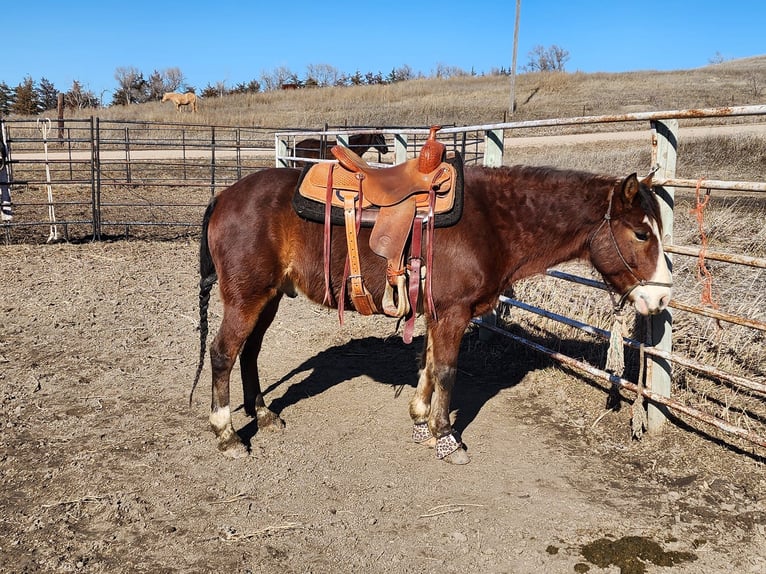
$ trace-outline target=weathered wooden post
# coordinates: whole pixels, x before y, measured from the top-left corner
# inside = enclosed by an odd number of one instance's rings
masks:
[[[406,134],[399,133],[394,135],[395,164],[399,164],[405,162],[407,159],[407,151],[408,139]]]
[[[487,130],[485,133],[485,148],[483,164],[486,167],[498,167],[502,166],[503,158],[503,129],[496,129],[494,130]]]
[[[652,166],[658,166],[654,176],[661,180],[675,177],[678,140],[678,121],[674,119],[652,121]],[[647,360],[647,386],[655,393],[669,397],[671,393],[671,366],[669,361],[651,355]],[[658,349],[668,352],[672,352],[672,314],[669,308],[659,314],[649,318],[650,336],[650,343]],[[658,197],[663,228],[663,244],[673,244],[674,187],[658,185],[653,188]],[[649,402],[647,413],[648,417],[647,428],[648,432],[658,432],[665,423],[667,416],[667,408]],[[669,266],[672,272],[672,257],[666,253]]]
[[[496,129],[485,131],[485,148],[483,162],[484,167],[498,167],[502,166],[503,160],[503,129]],[[497,308],[491,312],[481,317],[482,321],[492,326],[497,326]],[[489,341],[493,336],[493,332],[488,330],[480,330],[479,334],[480,340]]]
[[[285,167],[289,167],[288,161],[282,158],[288,155],[288,148],[287,141],[279,137],[279,135],[275,135],[276,159],[276,163],[275,167],[280,168]]]
[[[60,92],[57,95],[57,106],[58,128],[58,136],[59,144],[63,146],[64,134],[64,94]]]

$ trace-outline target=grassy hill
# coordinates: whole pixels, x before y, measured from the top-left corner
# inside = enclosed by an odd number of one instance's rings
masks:
[[[201,100],[199,112],[193,121],[212,124],[245,126],[321,128],[326,124],[380,126],[472,125],[515,120],[626,113],[633,112],[759,104],[766,103],[766,55],[692,69],[665,72],[647,71],[620,73],[545,72],[520,74],[516,80],[516,113],[510,116],[510,79],[504,76],[458,77],[447,79],[419,79],[388,85],[305,89],[230,96]],[[171,103],[156,103],[113,107],[98,111],[104,119],[139,119],[159,121],[178,121],[179,117]],[[86,110],[78,113],[86,118],[91,112]]]

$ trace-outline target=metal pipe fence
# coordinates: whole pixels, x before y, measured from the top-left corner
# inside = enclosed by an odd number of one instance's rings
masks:
[[[63,230],[63,237],[68,240],[98,239],[121,234],[153,237],[197,232],[202,211],[213,194],[253,171],[269,166],[273,161],[272,145],[273,129],[130,121],[107,121],[95,117],[88,119],[59,120],[57,129],[46,136],[40,132],[36,120],[4,120],[9,150],[10,191],[13,198],[13,219],[3,222],[6,242],[39,241],[39,231],[55,224]],[[51,187],[50,197],[41,196],[40,190],[45,184]],[[55,222],[49,213],[51,205],[55,208]]]
[[[372,164],[391,165],[415,156],[428,134],[428,127],[326,127],[322,130],[254,128],[93,119],[59,121],[54,137],[48,136],[48,154],[43,153],[43,136],[34,120],[4,121],[12,153],[9,159],[15,219],[3,222],[6,241],[43,241],[48,227],[56,223],[66,239],[101,239],[119,235],[159,238],[198,233],[201,215],[211,196],[249,173],[269,166],[288,167],[307,160],[296,153],[296,142],[307,137],[344,142],[354,133],[381,133],[387,139],[389,154],[378,154]],[[758,270],[766,268],[765,254],[740,253],[697,245],[679,245],[674,239],[676,189],[702,188],[728,194],[750,193],[758,196],[766,190],[766,182],[676,177],[676,159],[680,138],[678,120],[731,122],[733,118],[766,119],[766,105],[520,121],[473,126],[446,126],[437,134],[440,141],[463,155],[466,165],[499,166],[512,159],[506,151],[516,139],[528,134],[541,140],[552,134],[581,130],[584,126],[603,131],[616,125],[650,127],[646,145],[650,147],[654,186],[661,203],[667,257],[681,269],[685,258],[696,258],[704,263]],[[762,389],[766,383],[766,366],[759,366],[754,373],[739,373],[683,355],[673,349],[675,315],[696,317],[695,321],[723,321],[761,334],[766,328],[763,309],[756,309],[749,317],[740,312],[691,303],[677,292],[667,312],[649,320],[646,362],[650,431],[660,430],[670,408],[730,432],[732,424],[692,406],[670,398],[674,373],[696,372],[704,377],[727,384],[738,384],[761,401],[755,410],[763,409]],[[501,306],[510,306],[571,326],[572,318],[510,298],[501,300]],[[551,280],[573,281],[603,290],[600,282],[550,269]],[[762,447],[764,431],[732,433]],[[574,326],[601,339],[609,332],[594,326],[584,329],[578,322]],[[540,344],[514,333],[512,338],[534,348]],[[48,183],[52,190],[52,202],[41,193]],[[494,324],[489,317],[476,320],[483,327]],[[55,205],[55,223],[50,220],[48,207]],[[624,338],[625,346],[635,348],[635,340]],[[636,383],[626,383],[621,387],[636,390]],[[752,420],[766,420],[766,415],[754,414]],[[601,369],[592,365],[584,368],[591,373]]]

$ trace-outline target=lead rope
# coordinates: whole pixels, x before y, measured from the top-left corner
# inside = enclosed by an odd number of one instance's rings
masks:
[[[624,314],[623,310],[615,305],[613,312],[613,322],[610,333],[609,344],[606,361],[605,370],[610,372],[617,376],[622,377],[625,367],[624,354],[624,344],[623,340],[624,334],[624,322],[623,320]]]
[[[639,370],[637,382],[636,397],[631,407],[631,424],[632,436],[637,439],[641,438],[644,432],[648,427],[648,419],[646,410],[644,405],[645,403],[644,391],[645,387],[645,368],[646,364],[645,349],[646,344],[642,342],[639,346]],[[649,338],[650,328],[650,323],[647,321],[647,339]]]
[[[615,375],[621,377],[624,371],[623,320],[623,311],[624,299],[622,298],[618,301],[615,300],[615,295],[611,289],[608,291],[613,307],[613,321],[611,329],[605,369],[611,372]],[[605,224],[606,224],[614,242],[613,234],[611,231],[611,213],[613,198],[613,187],[609,193],[607,210],[601,223],[593,233],[589,239],[589,244]],[[618,248],[618,255],[622,258]]]
[[[696,198],[696,207],[690,211],[697,219],[701,245],[697,266],[697,276],[698,280],[702,286],[701,300],[704,305],[708,305],[716,309],[720,308],[713,296],[712,287],[713,276],[705,264],[705,257],[708,245],[708,239],[704,230],[704,211],[709,202],[710,196],[710,188],[707,189],[704,200],[700,200],[701,185],[705,178],[701,178],[697,180],[695,196]]]
[[[51,223],[49,236],[46,242],[58,241],[58,235],[56,223],[55,208],[53,202],[50,171],[49,167],[48,146],[48,142],[47,138],[51,128],[51,121],[48,117],[43,120],[37,119],[37,127],[41,132],[43,139],[44,146],[45,166],[47,187],[48,209],[49,222]]]

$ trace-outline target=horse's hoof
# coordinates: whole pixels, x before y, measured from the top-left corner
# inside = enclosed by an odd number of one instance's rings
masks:
[[[425,446],[430,449],[431,449],[435,448],[437,443],[437,439],[433,436],[428,439],[417,444],[419,444]]]
[[[247,447],[243,443],[239,442],[239,443],[230,444],[229,446],[219,445],[219,449],[222,453],[222,454],[228,458],[235,459],[246,458],[249,454]]]
[[[436,457],[441,460],[445,460],[453,464],[467,464],[470,460],[462,443],[458,441],[454,434],[450,433],[436,440]]]
[[[466,451],[462,447],[445,456],[442,460],[443,460],[451,464],[460,465],[464,465],[470,463],[470,458]]]
[[[247,448],[236,433],[237,432],[231,432],[229,433],[225,433],[225,436],[219,437],[218,448],[226,457],[234,459],[242,458],[248,456],[249,453]]]
[[[257,425],[259,430],[280,430],[285,428],[285,423],[278,415],[266,408],[263,407],[256,410],[256,415]]]

